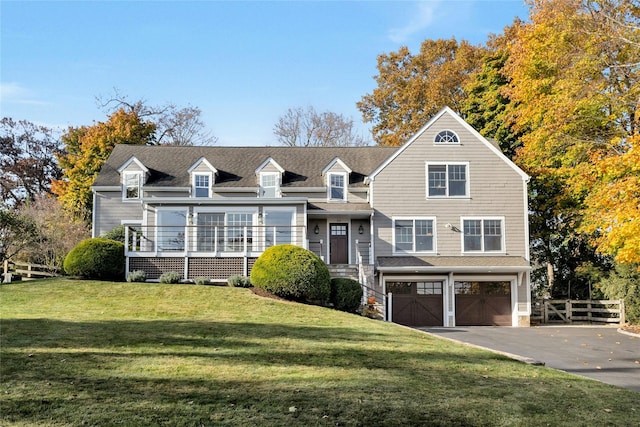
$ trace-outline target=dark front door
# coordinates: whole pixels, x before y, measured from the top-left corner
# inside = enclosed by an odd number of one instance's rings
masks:
[[[443,298],[442,291],[443,285],[442,281],[424,281],[418,282],[406,281],[400,281],[396,282],[386,282],[386,291],[392,294],[392,319],[394,323],[402,324],[408,326],[443,326]]]
[[[330,264],[348,264],[348,224],[338,223],[330,223]]]
[[[466,281],[464,282],[455,282],[455,291],[456,325],[461,326],[482,325],[487,326],[511,326],[512,322],[511,317],[511,302],[510,281],[490,281],[484,282]]]

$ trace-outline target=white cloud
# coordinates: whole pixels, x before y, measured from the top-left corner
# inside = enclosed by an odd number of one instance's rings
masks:
[[[391,40],[396,43],[404,43],[413,35],[429,27],[433,23],[434,17],[434,13],[438,7],[440,2],[438,1],[423,1],[416,4],[417,8],[407,23],[407,24],[402,27],[393,29],[390,30],[388,35]]]
[[[12,82],[7,83],[0,83],[0,98],[3,103],[8,103],[28,105],[46,105],[47,103],[36,99],[33,93],[28,89],[18,83]]]

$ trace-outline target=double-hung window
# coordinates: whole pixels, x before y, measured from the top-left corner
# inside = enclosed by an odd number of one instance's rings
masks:
[[[193,193],[196,198],[206,198],[210,197],[211,193],[211,174],[193,174],[193,185],[194,193]]]
[[[503,219],[497,218],[476,218],[472,219],[463,219],[463,252],[504,252],[504,242]]]
[[[338,173],[331,173],[328,178],[329,188],[329,200],[338,201],[346,201],[346,174]]]
[[[123,195],[125,200],[136,200],[140,199],[141,195],[142,173],[138,172],[125,172],[123,176]]]
[[[435,250],[434,234],[434,219],[394,219],[394,252],[399,253],[432,252]]]
[[[259,196],[262,198],[274,198],[279,197],[279,173],[260,173],[260,191]]]
[[[427,197],[468,197],[468,164],[427,164]]]

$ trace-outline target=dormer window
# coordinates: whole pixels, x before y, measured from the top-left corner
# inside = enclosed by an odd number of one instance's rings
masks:
[[[440,132],[435,136],[434,141],[437,144],[459,144],[460,142],[458,137],[457,134],[450,130],[444,130]]]
[[[329,191],[329,200],[338,201],[345,201],[347,192],[346,189],[346,173],[331,173],[328,175]]]
[[[260,173],[260,179],[259,198],[273,198],[280,197],[279,173],[270,173]]]
[[[208,198],[212,197],[213,191],[214,178],[218,171],[214,166],[203,157],[201,157],[198,161],[191,166],[188,171],[191,177],[191,197],[198,198]]]
[[[142,197],[142,187],[149,172],[149,171],[134,155],[118,169],[121,177],[122,189],[122,199],[126,201],[131,201],[140,200]]]
[[[280,190],[283,174],[284,176],[285,171],[273,158],[269,157],[257,168],[255,172],[258,182],[258,198],[276,198],[281,197],[281,190]]]
[[[211,197],[211,190],[212,174],[193,173],[193,193],[194,197],[199,198],[206,198]]]
[[[327,189],[327,197],[328,201],[347,201],[348,187],[347,189],[349,175],[352,171],[343,161],[336,157],[322,170],[322,175],[325,176]]]
[[[125,200],[136,200],[140,199],[141,194],[142,172],[125,172],[123,175],[123,192]]]

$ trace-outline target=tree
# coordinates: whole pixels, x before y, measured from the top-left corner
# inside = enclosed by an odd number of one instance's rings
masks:
[[[510,115],[513,106],[505,91],[509,83],[509,79],[504,70],[505,65],[509,56],[509,46],[523,23],[517,18],[513,25],[505,28],[503,34],[491,37],[487,45],[487,51],[483,57],[481,66],[465,89],[467,96],[463,103],[461,112],[466,121],[485,137],[497,141],[503,153],[513,160],[517,149],[521,146],[520,134],[515,132],[511,125]]]
[[[12,258],[33,243],[37,236],[37,230],[33,221],[29,218],[25,217],[12,209],[4,208],[0,208],[0,263]]]
[[[374,77],[378,87],[370,94],[365,95],[357,105],[363,116],[365,122],[375,124],[372,130],[374,139],[379,145],[398,146],[405,142],[415,133],[435,114],[446,105],[459,112],[466,97],[465,88],[471,80],[473,73],[479,69],[485,48],[474,46],[463,40],[459,44],[455,39],[445,40],[424,40],[417,55],[412,55],[407,47],[401,47],[398,51],[378,56],[378,75]]]
[[[590,234],[599,252],[616,256],[617,262],[640,262],[637,224],[639,220],[637,188],[639,172],[637,166],[638,156],[633,149],[638,140],[638,100],[640,96],[640,10],[627,2],[619,1],[539,0],[532,2],[531,24],[524,25],[510,49],[510,55],[505,68],[510,80],[508,94],[515,106],[512,111],[514,128],[522,133],[523,146],[518,152],[516,160],[534,176],[552,176],[563,184],[559,188],[565,199],[573,199],[577,219],[573,223],[573,232]]]
[[[363,137],[355,132],[353,120],[345,118],[343,115],[327,111],[319,114],[311,105],[305,109],[301,107],[289,108],[285,114],[279,118],[273,129],[279,143],[288,146],[301,146],[305,147],[316,146],[361,146],[369,144]]]
[[[23,217],[33,223],[36,229],[36,233],[33,240],[29,246],[24,248],[20,255],[21,259],[33,263],[45,265],[54,270],[62,270],[64,260],[67,254],[80,242],[90,236],[90,231],[85,222],[75,219],[65,210],[56,198],[44,195],[40,195],[33,200],[22,205],[18,212]]]
[[[116,144],[148,144],[152,142],[156,128],[155,124],[149,121],[143,121],[136,112],[120,109],[113,113],[106,122],[99,122],[91,126],[85,126],[77,128],[70,127],[62,139],[65,145],[65,151],[58,155],[59,164],[63,171],[62,179],[52,181],[52,190],[59,198],[64,207],[76,217],[89,222],[91,218],[92,208],[92,195],[91,186],[101,168]]]
[[[219,139],[213,135],[211,131],[207,131],[201,117],[202,112],[199,108],[190,106],[179,108],[172,103],[162,106],[151,106],[143,99],[131,102],[126,97],[114,89],[114,93],[110,98],[96,97],[97,104],[104,109],[109,115],[120,109],[132,113],[136,113],[140,118],[154,122],[156,126],[154,137],[149,143],[160,145],[185,146],[197,145],[202,146],[213,145]]]
[[[3,118],[0,122],[0,176],[0,192],[2,199],[2,205],[16,207],[28,199],[34,199],[37,195],[50,192],[50,186],[51,180],[60,178],[61,171],[57,165],[55,154],[60,150],[60,143],[53,135],[51,129],[23,120],[16,121],[10,118]]]

